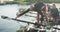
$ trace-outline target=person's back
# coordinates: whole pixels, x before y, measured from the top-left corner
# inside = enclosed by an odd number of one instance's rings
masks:
[[[43,2],[39,2],[34,5],[34,10],[38,12],[38,11],[42,10],[41,9],[44,5],[44,3]]]

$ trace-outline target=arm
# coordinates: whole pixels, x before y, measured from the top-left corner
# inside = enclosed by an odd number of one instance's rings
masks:
[[[16,19],[21,16],[30,11],[30,9],[25,10],[27,11],[22,12],[22,13],[17,15],[16,18]]]

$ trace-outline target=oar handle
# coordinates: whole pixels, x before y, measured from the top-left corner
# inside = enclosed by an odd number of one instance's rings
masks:
[[[6,19],[13,20],[21,22],[28,23],[35,24],[35,23],[27,21],[17,19],[8,17],[6,16],[1,16],[2,19]]]
[[[12,18],[5,16],[1,16],[2,19],[6,19],[13,20],[26,23],[34,24],[38,25],[40,24],[31,22],[18,19]],[[42,25],[42,24],[41,23],[41,25]],[[44,26],[44,25],[43,24],[43,26]]]
[[[6,16],[1,16],[1,18],[5,19],[9,17]]]

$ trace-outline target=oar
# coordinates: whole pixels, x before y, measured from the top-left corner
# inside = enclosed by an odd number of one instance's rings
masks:
[[[17,21],[26,23],[35,24],[39,25],[39,24],[31,22],[21,20],[13,18],[12,18],[5,16],[1,16],[2,19],[8,19]],[[52,27],[55,29],[60,30],[60,28]],[[44,26],[43,24],[42,26]]]
[[[27,23],[34,24],[36,23],[25,21],[21,20],[13,18],[12,18],[5,16],[1,16],[2,19],[6,19],[13,20],[17,21]]]
[[[13,20],[20,22],[28,23],[29,25],[29,23],[32,24],[37,25],[46,26],[41,24],[31,22],[18,19],[12,18],[5,16],[1,16],[2,19],[6,19]]]

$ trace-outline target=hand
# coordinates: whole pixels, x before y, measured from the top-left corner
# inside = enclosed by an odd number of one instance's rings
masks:
[[[17,13],[15,18],[16,20],[19,16],[20,18],[20,14]]]

